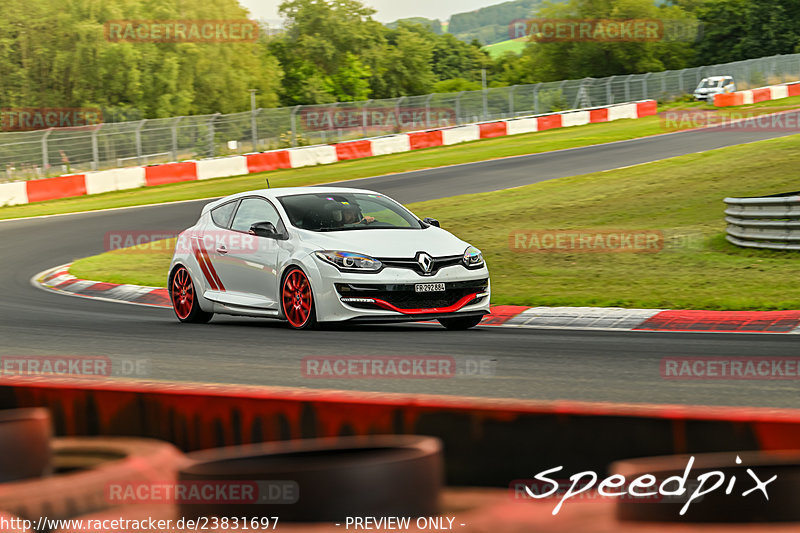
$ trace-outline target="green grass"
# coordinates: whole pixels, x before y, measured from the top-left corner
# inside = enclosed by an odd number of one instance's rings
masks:
[[[519,55],[525,48],[527,44],[527,40],[523,38],[524,39],[516,39],[508,40],[484,46],[482,49],[488,52],[492,58],[496,58],[508,52],[512,52]]]
[[[766,310],[800,308],[797,274],[800,269],[800,255],[793,253],[738,249],[724,241],[723,198],[727,196],[755,196],[796,190],[800,172],[800,137],[795,136],[685,156],[629,168],[543,182],[519,188],[417,203],[410,206],[418,215],[437,217],[445,228],[482,249],[492,272],[493,300],[494,304],[601,306],[664,308]],[[508,240],[511,231],[527,229],[594,229],[661,230],[668,238],[668,245],[659,253],[537,253],[513,251]],[[163,286],[171,254],[167,252],[149,257],[116,252],[77,261],[71,270],[75,276],[101,280],[134,282]]]

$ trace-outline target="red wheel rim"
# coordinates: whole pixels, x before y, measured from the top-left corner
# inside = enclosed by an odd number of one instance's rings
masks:
[[[185,268],[180,268],[176,273],[173,279],[172,288],[172,302],[177,316],[181,319],[186,319],[191,312],[194,302],[194,289],[193,284],[188,272]]]
[[[289,273],[283,282],[282,297],[284,312],[289,323],[294,327],[299,328],[305,325],[308,321],[310,317],[313,300],[310,284],[305,274],[300,270],[296,269]]]

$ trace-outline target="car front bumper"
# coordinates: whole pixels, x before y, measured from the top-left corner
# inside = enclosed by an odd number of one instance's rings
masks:
[[[488,270],[485,265],[479,269],[470,270],[458,265],[443,268],[434,275],[422,276],[409,269],[388,267],[377,273],[344,273],[332,266],[318,262],[318,268],[312,281],[318,322],[354,321],[359,322],[391,322],[427,320],[457,316],[480,315],[489,313],[491,290]],[[414,289],[415,284],[445,283],[445,292],[417,293]]]

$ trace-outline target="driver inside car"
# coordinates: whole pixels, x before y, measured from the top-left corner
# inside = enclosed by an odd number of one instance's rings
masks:
[[[343,210],[343,224],[369,224],[375,221],[375,218],[370,216],[363,216],[359,208],[352,206],[350,206]]]

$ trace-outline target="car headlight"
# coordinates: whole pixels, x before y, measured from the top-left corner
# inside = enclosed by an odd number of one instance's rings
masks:
[[[359,272],[376,272],[382,269],[382,263],[378,260],[362,254],[340,251],[318,251],[314,253],[318,258],[333,265],[342,271]]]
[[[484,260],[482,254],[480,250],[470,245],[465,251],[462,259],[464,266],[471,269],[478,268],[484,266]]]

